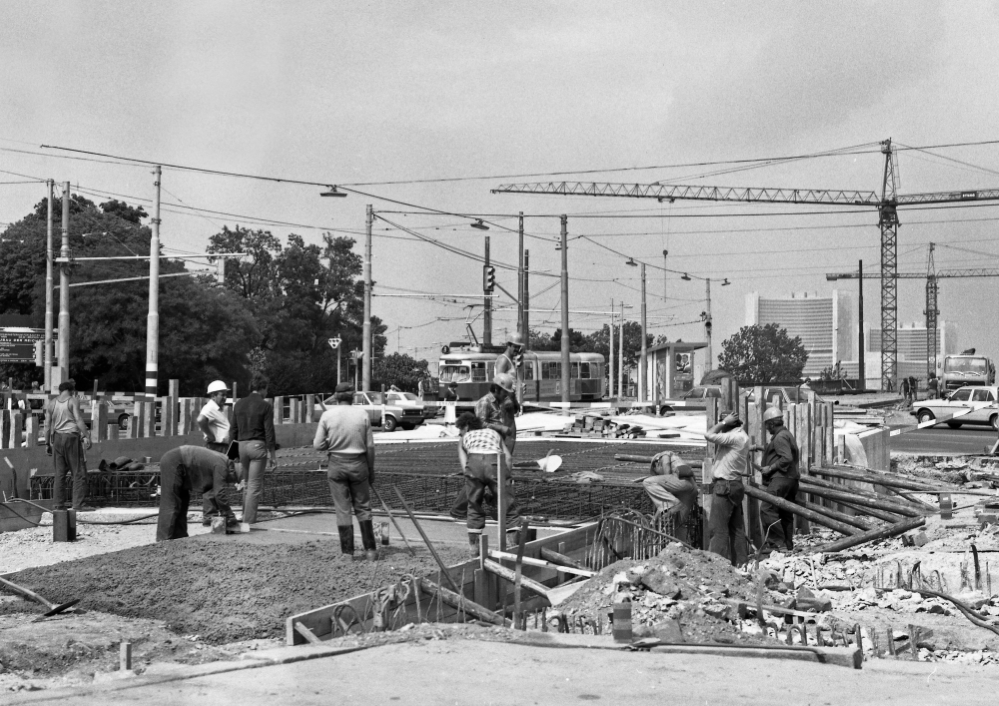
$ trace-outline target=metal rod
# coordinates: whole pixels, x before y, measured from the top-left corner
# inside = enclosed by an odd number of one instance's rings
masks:
[[[388,515],[393,525],[399,533],[411,555],[415,557],[415,551],[409,543],[397,521],[394,515],[383,499],[380,495],[375,487],[372,484],[370,487],[373,492],[385,511]]]
[[[461,594],[461,591],[454,581],[432,543],[406,502],[404,497],[397,486],[393,486],[394,490],[412,522],[423,539],[429,550],[439,567],[444,577],[452,587],[456,593]]]

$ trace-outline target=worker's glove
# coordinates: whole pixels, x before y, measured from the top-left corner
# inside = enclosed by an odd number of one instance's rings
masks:
[[[54,455],[53,454],[53,449],[51,444],[46,444],[46,454],[50,456]]]
[[[245,481],[241,480],[236,484],[236,486],[235,487],[237,491],[243,491],[245,487]]]
[[[92,444],[91,439],[88,437],[83,437],[82,440],[83,447],[88,450],[91,448]]]

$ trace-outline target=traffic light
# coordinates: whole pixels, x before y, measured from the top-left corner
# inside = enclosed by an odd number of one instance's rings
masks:
[[[494,291],[495,285],[495,267],[489,265],[483,266],[483,289],[486,294],[490,294]]]
[[[519,368],[523,365],[524,357],[523,348],[513,355],[513,360],[515,366]]]
[[[39,340],[34,342],[34,362],[37,367],[42,367],[44,364],[44,345],[43,341]]]

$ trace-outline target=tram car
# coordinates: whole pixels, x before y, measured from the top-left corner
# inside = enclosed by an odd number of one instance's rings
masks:
[[[497,353],[456,351],[442,354],[439,360],[438,374],[439,380],[439,399],[446,399],[446,386],[451,382],[456,382],[459,401],[474,401],[487,394],[495,372],[494,368]],[[524,351],[523,356],[524,380],[523,384],[524,402],[557,402],[562,400],[561,380],[562,370],[561,352],[538,351]],[[569,400],[573,402],[584,401],[598,401],[606,396],[605,360],[602,355],[594,353],[570,353]]]

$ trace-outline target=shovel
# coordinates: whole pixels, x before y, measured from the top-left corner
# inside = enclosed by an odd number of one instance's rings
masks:
[[[53,603],[45,599],[39,595],[28,589],[18,585],[4,578],[0,578],[0,583],[16,593],[40,604],[50,610],[34,620],[37,621],[63,612],[79,603],[81,599],[77,599],[58,605]],[[78,614],[85,611],[77,610]]]

